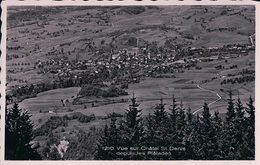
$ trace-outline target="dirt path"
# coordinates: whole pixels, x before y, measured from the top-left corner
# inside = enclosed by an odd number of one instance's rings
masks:
[[[202,90],[207,91],[208,91],[217,95],[218,99],[214,101],[209,103],[208,106],[209,106],[221,100],[222,98],[217,92],[203,88],[198,84],[197,83],[197,87]],[[204,107],[202,107],[198,109],[193,112],[193,116],[194,115],[204,109],[202,108]]]

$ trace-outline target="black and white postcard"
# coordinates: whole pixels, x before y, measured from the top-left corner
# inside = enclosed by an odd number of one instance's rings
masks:
[[[143,1],[117,1],[36,1],[7,1],[2,2],[2,17],[1,96],[1,161],[5,164],[28,160],[32,163],[41,164],[52,162],[60,164],[71,161],[81,160],[102,163],[102,160],[130,163],[137,160],[161,162],[172,161],[179,163],[203,161],[218,163],[242,161],[246,164],[255,164],[257,159],[256,144],[257,136],[256,132],[257,124],[256,108],[258,103],[256,88],[257,56],[257,41],[260,3],[255,1],[193,1],[189,3],[184,1]]]

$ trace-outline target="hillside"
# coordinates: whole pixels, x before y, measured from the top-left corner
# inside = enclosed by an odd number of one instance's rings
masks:
[[[139,47],[148,42],[156,42],[159,46],[163,46],[168,40],[171,45],[178,45],[182,47],[219,47],[230,44],[245,44],[249,43],[249,35],[254,34],[255,23],[254,18],[254,7],[242,6],[184,6],[180,8],[179,6],[161,6],[157,7],[149,6],[142,7],[138,6],[128,7],[113,6],[114,7],[14,7],[9,7],[8,12],[7,56],[8,86],[20,85],[52,80],[53,75],[40,72],[36,66],[41,62],[57,58],[61,58],[66,56],[70,60],[88,60],[96,57],[97,52],[108,51],[117,51],[125,48],[136,47],[136,43],[133,38],[138,40]]]

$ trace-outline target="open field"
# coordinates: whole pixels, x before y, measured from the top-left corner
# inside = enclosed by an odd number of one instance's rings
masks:
[[[67,99],[71,102],[73,100],[72,96],[76,97],[77,93],[79,92],[80,88],[74,87],[70,88],[68,88],[52,90],[51,91],[43,92],[37,95],[37,97],[26,99],[19,104],[20,108],[22,109],[29,110],[32,115],[32,120],[37,122],[40,117],[44,122],[49,117],[53,115],[53,114],[56,109],[59,109],[63,107],[61,101],[62,98],[63,100]],[[53,112],[53,113],[49,113],[49,111],[52,112]],[[39,112],[42,111],[41,113]]]
[[[45,110],[46,112],[46,108],[45,107],[41,107],[44,105],[50,108],[51,106],[52,108],[57,107],[57,108],[62,107],[62,105],[61,100],[65,100],[67,99],[71,102],[73,99],[74,96],[75,98],[78,92],[79,92],[80,88],[76,87],[71,87],[73,88],[68,88],[51,90],[46,92],[43,92],[37,95],[37,97],[28,99],[25,100],[20,103],[21,108],[26,109],[32,109],[32,113],[33,112],[37,110]]]

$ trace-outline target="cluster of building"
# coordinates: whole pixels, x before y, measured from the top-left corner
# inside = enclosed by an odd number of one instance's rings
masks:
[[[219,47],[200,48],[186,48],[184,56],[180,57],[176,51],[166,54],[153,54],[148,51],[145,47],[138,48],[136,47],[128,49],[123,49],[116,52],[105,53],[100,55],[94,55],[91,59],[83,61],[79,60],[70,60],[63,58],[56,58],[43,62],[37,62],[36,65],[44,74],[48,72],[56,75],[61,78],[72,77],[76,79],[83,73],[91,74],[98,77],[103,72],[108,72],[110,75],[120,75],[118,79],[118,76],[113,76],[114,81],[125,81],[129,83],[133,82],[139,82],[140,78],[145,77],[154,77],[158,74],[174,73],[179,72],[184,72],[184,70],[191,67],[196,67],[197,62],[204,62],[238,57],[239,56],[247,55],[249,51],[254,50],[254,47],[249,45],[228,45],[218,48]]]

